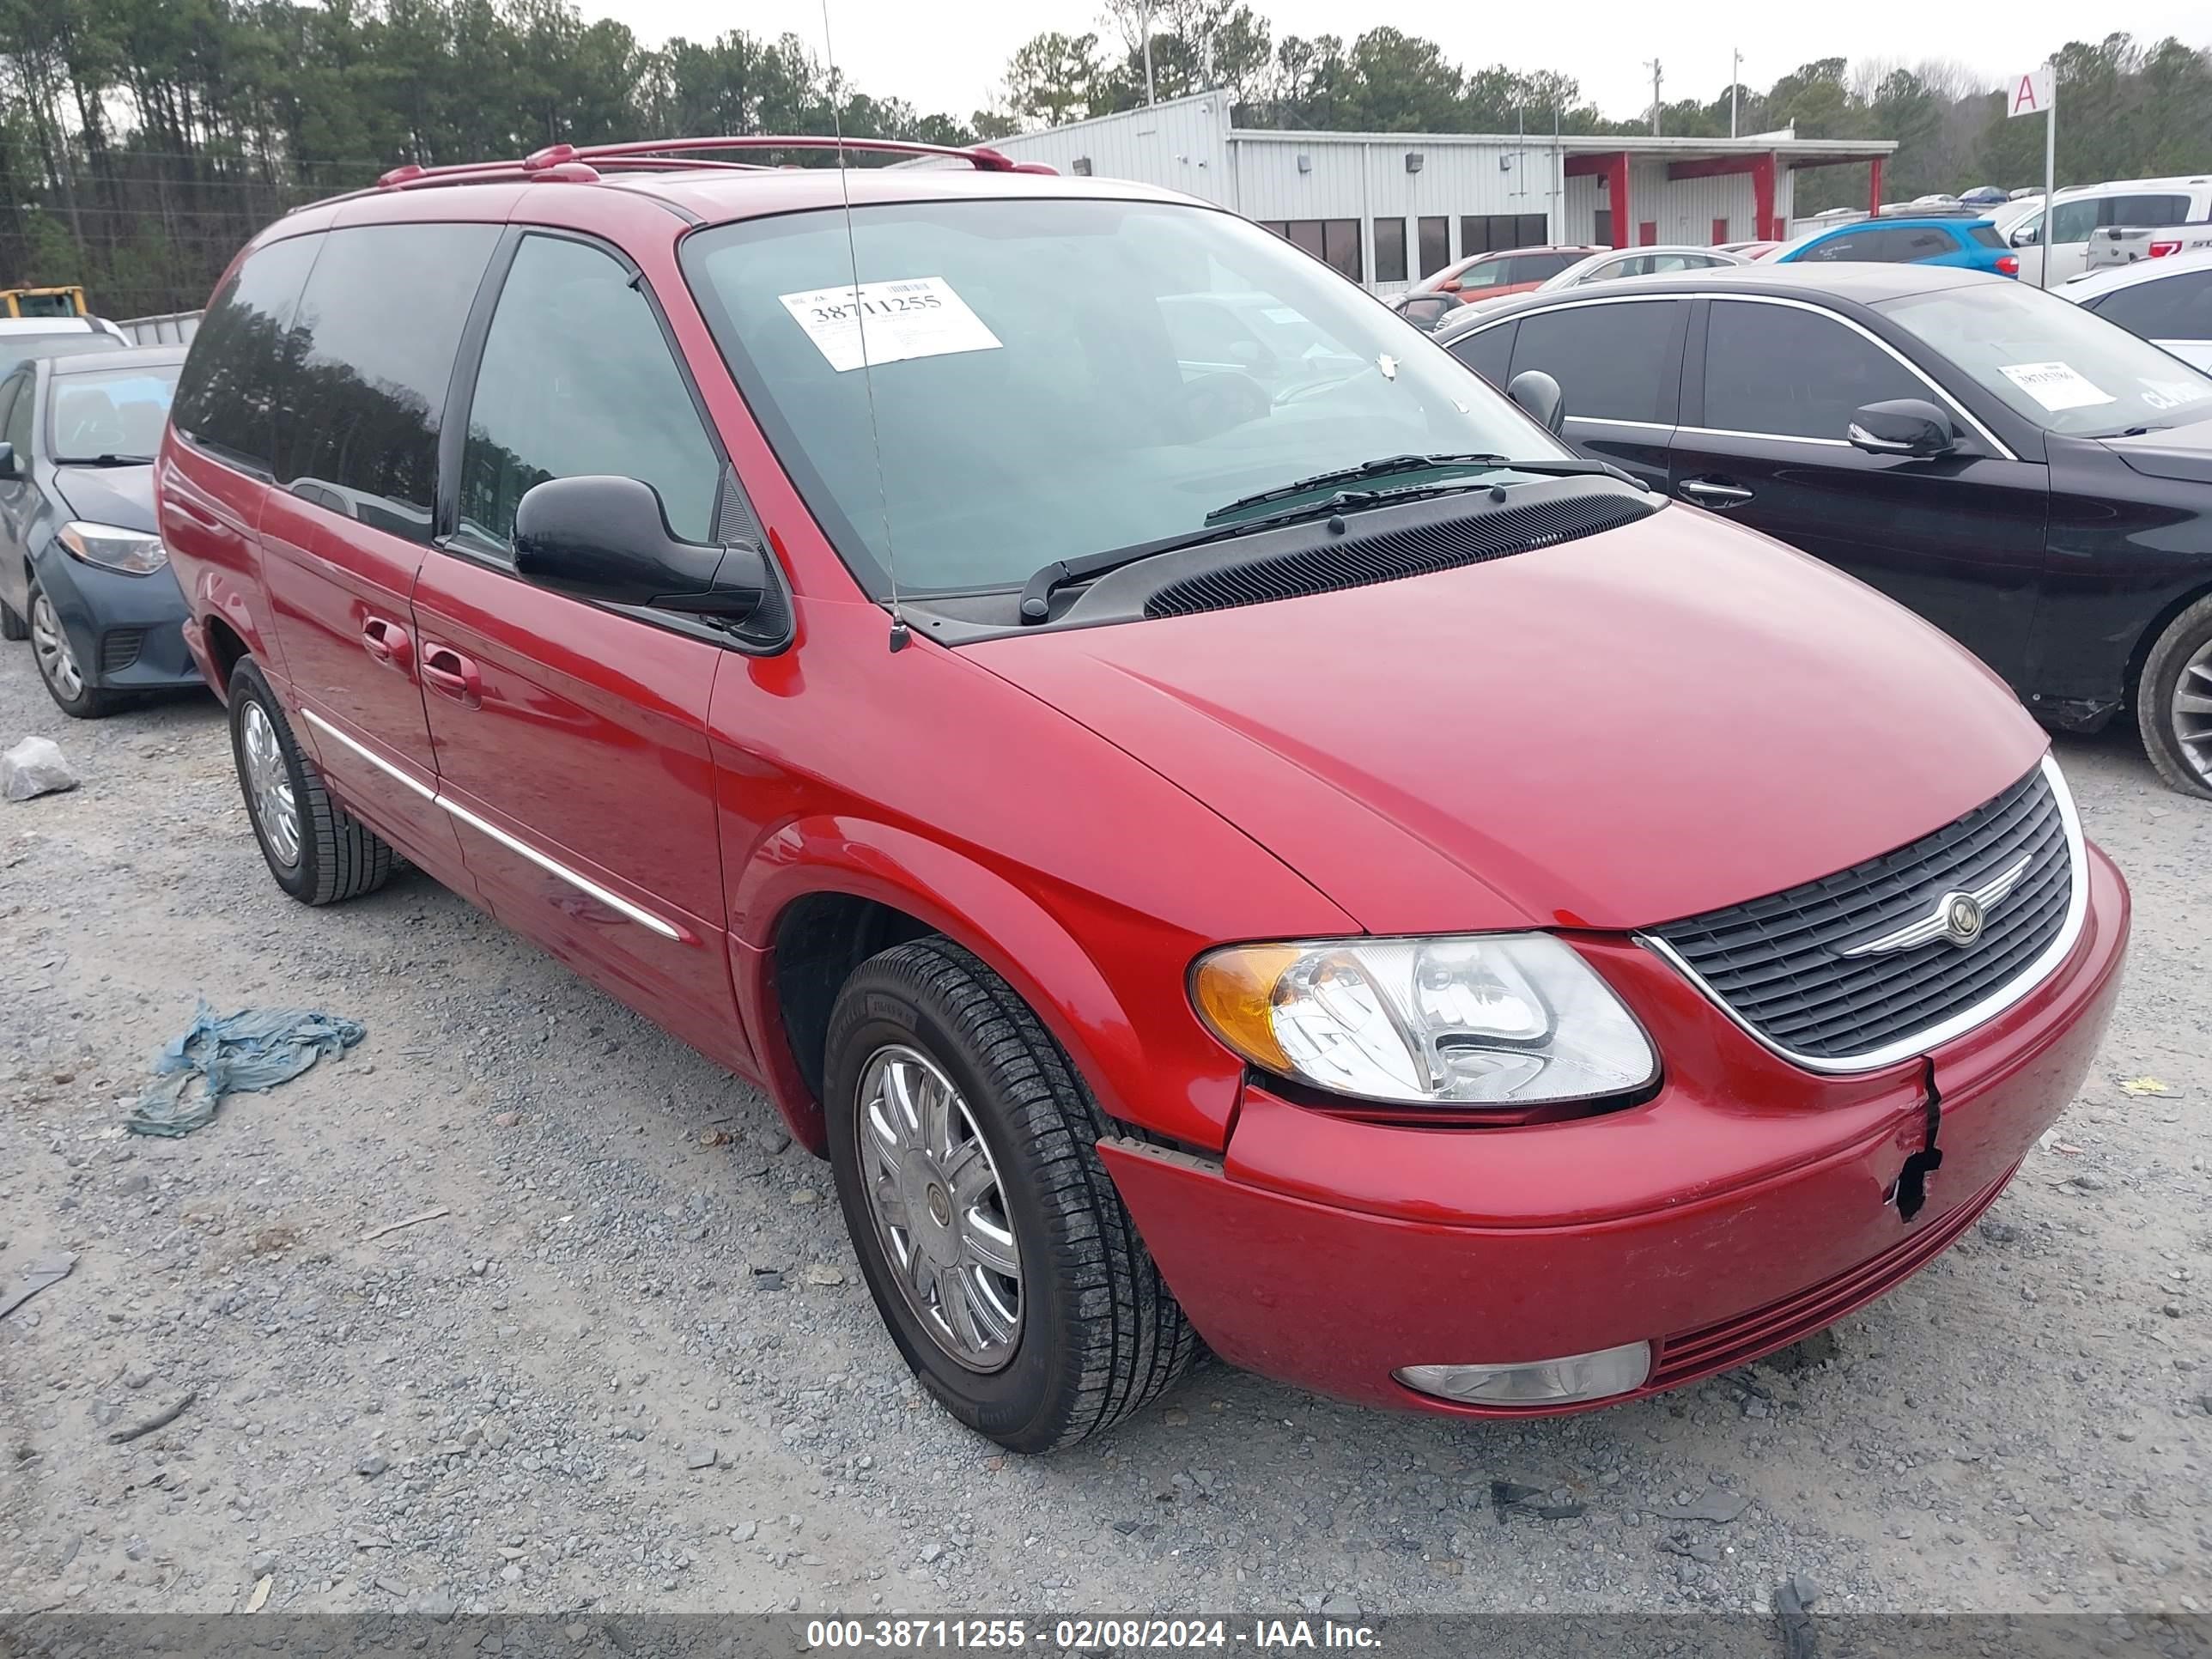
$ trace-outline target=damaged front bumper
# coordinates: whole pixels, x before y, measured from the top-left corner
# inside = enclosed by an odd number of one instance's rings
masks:
[[[1666,1060],[1665,1084],[1648,1103],[1597,1116],[1498,1130],[1396,1127],[1334,1116],[1249,1086],[1224,1158],[1214,1161],[1130,1139],[1102,1139],[1099,1150],[1168,1283],[1207,1343],[1231,1363],[1350,1401],[1492,1417],[1587,1409],[1685,1384],[1801,1340],[1909,1278],[1973,1222],[2067,1103],[2088,1065],[2116,996],[2129,923],[2126,887],[2108,859],[2088,848],[2089,905],[2076,946],[2042,986],[2011,1009],[1929,1055],[1857,1077],[1818,1077],[1784,1062],[1733,1025],[1658,957],[1624,941],[1577,942],[1638,1012]],[[1571,1403],[1468,1403],[1415,1391],[1396,1376],[1405,1367],[1529,1366],[1649,1342],[1644,1378],[1619,1393]]]

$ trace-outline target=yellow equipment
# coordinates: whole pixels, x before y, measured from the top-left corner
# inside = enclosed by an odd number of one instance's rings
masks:
[[[15,319],[64,317],[82,317],[90,314],[84,290],[81,286],[58,286],[55,287],[32,287],[0,290],[0,316]]]

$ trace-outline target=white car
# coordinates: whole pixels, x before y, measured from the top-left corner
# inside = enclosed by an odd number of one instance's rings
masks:
[[[103,319],[72,317],[0,318],[0,378],[3,378],[22,362],[33,356],[56,356],[88,350],[122,349],[131,343],[113,323]]]
[[[2066,299],[2148,340],[2203,371],[2212,374],[2212,250],[2175,255],[2098,271],[2053,290]]]
[[[1577,261],[1537,285],[1533,292],[1540,294],[1626,277],[1672,274],[1751,263],[1745,256],[1717,246],[1651,246],[1598,252]],[[1527,298],[1528,294],[1512,294],[1473,302],[1473,309],[1481,310]]]
[[[2055,288],[2088,270],[2093,233],[2102,226],[2152,227],[2202,225],[2212,218],[2212,175],[2109,182],[2058,191],[2047,216],[2040,201],[2014,221],[1997,220],[1999,230],[2020,255],[2021,282],[2035,284],[2047,259],[2049,287]]]

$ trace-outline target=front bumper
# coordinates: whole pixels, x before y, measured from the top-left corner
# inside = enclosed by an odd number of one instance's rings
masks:
[[[167,568],[138,575],[88,565],[51,546],[33,562],[37,579],[52,605],[78,665],[92,685],[106,689],[148,690],[198,686],[204,682],[182,633],[188,610],[174,574]]]
[[[1984,1210],[2073,1093],[2091,1060],[2117,994],[2129,927],[2127,889],[2109,859],[2087,848],[2088,908],[2075,949],[2024,1001],[1929,1055],[1863,1076],[1820,1078],[1786,1064],[1729,1023],[1674,969],[1641,947],[1610,940],[1577,943],[1645,1021],[1668,1066],[1661,1092],[1643,1105],[1595,1117],[1502,1130],[1434,1130],[1360,1123],[1295,1105],[1250,1086],[1220,1162],[1116,1138],[1099,1150],[1170,1286],[1210,1346],[1231,1362],[1316,1391],[1361,1402],[1493,1417],[1583,1410],[1677,1387],[1802,1340],[1917,1273]],[[1650,1340],[1654,1370],[1640,1389],[1582,1405],[1507,1407],[1458,1404],[1413,1392],[1392,1376],[1403,1365],[1523,1363]],[[1905,1220],[1893,1198],[1906,1159],[1927,1147],[1931,1085],[1942,1160],[1919,1212]]]

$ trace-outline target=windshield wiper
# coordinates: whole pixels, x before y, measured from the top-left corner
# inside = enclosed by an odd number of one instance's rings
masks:
[[[1354,483],[1409,471],[1454,469],[1520,471],[1547,476],[1608,476],[1642,489],[1642,482],[1609,462],[1581,459],[1517,460],[1496,453],[1406,454],[1376,459],[1352,466],[1312,476],[1282,486],[1237,499],[1209,512],[1202,522],[1212,526],[1249,509],[1333,485]]]
[[[1034,625],[1049,618],[1051,596],[1059,590],[1157,556],[1298,522],[1490,487],[1470,480],[1368,490],[1339,490],[1321,500],[1194,532],[1055,562],[1036,572],[1023,586],[1018,614],[1024,625]],[[1577,471],[1595,471],[1601,464],[1573,464]],[[1544,463],[1543,466],[1568,466],[1567,463]]]
[[[155,458],[149,455],[139,455],[104,453],[94,457],[55,457],[52,464],[56,465],[73,465],[99,467],[114,467],[152,465]]]

